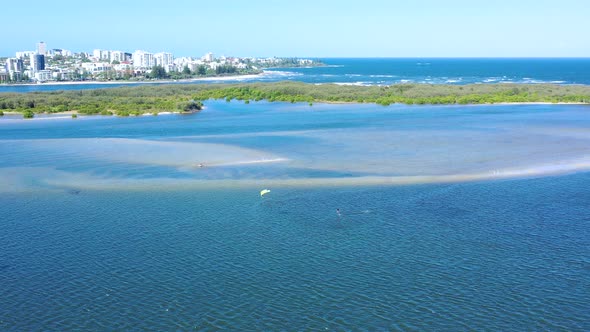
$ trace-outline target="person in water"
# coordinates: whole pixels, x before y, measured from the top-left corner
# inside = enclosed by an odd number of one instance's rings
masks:
[[[337,207],[336,212],[337,216],[340,217],[341,215],[340,209],[338,208]]]

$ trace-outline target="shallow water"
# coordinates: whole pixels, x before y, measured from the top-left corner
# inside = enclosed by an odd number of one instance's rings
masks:
[[[83,188],[127,189],[131,186],[191,186],[195,187],[225,185],[335,185],[398,184],[459,181],[546,175],[590,169],[590,109],[586,106],[531,105],[451,106],[436,106],[316,105],[259,103],[247,105],[237,103],[209,102],[207,111],[189,116],[176,115],[148,116],[137,118],[89,117],[78,119],[56,119],[49,117],[28,121],[7,118],[0,121],[0,165],[4,170],[0,175],[4,190],[15,191],[76,187]]]
[[[251,104],[209,102],[205,111],[196,115],[129,118],[98,117],[31,121],[0,119],[0,331],[44,330],[284,330],[557,330],[580,331],[590,330],[590,174],[585,163],[590,154],[588,108],[583,106],[410,106]],[[272,192],[261,198],[258,190],[268,186]]]

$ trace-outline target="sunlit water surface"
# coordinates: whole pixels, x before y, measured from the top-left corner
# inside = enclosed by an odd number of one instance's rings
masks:
[[[590,108],[583,106],[417,106],[249,104],[208,102],[206,111],[190,116],[167,115],[132,118],[39,118],[27,121],[5,116],[0,123],[0,330],[11,330],[257,330],[590,330],[590,321],[590,137]],[[261,198],[258,191],[269,187],[271,193]]]

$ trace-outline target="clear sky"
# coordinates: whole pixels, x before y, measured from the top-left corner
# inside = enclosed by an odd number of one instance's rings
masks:
[[[79,1],[47,1],[29,0],[25,1],[4,1],[0,7],[3,31],[0,35],[0,56],[14,56],[14,52],[21,50],[33,50],[38,41],[45,41],[48,47],[91,52],[94,48],[130,51],[141,49],[154,52],[171,51],[176,56],[199,56],[210,51],[218,55],[253,56],[356,57],[590,57],[590,0],[388,0],[327,1],[319,0],[274,1],[266,0],[202,0],[135,1],[123,0]]]

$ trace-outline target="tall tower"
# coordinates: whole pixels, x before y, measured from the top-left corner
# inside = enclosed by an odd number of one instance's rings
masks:
[[[44,55],[46,54],[46,44],[42,41],[37,44],[37,54]]]
[[[33,72],[37,72],[45,69],[45,56],[40,54],[31,54],[30,61],[31,59],[31,68]]]

